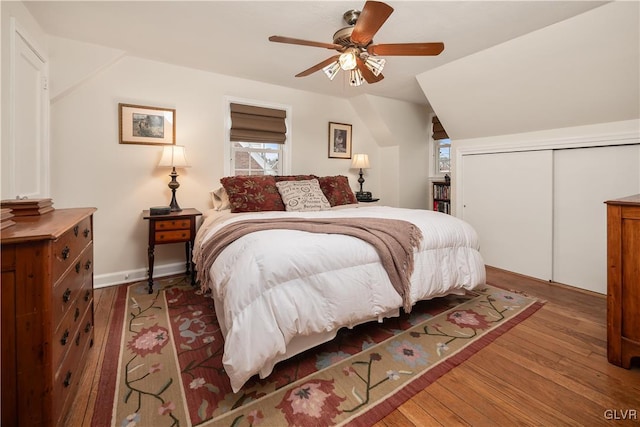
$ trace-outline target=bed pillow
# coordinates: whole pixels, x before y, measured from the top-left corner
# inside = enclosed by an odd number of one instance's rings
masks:
[[[223,186],[218,188],[210,191],[210,195],[212,200],[214,210],[218,211],[230,209],[231,208],[230,201],[228,195]]]
[[[336,176],[327,176],[318,178],[320,188],[328,200],[331,206],[337,206],[351,204],[356,204],[357,202],[355,195],[351,189],[349,184],[348,177],[340,175]]]
[[[238,176],[224,177],[220,181],[225,190],[228,195],[232,213],[241,212],[278,211],[284,211],[285,208],[277,188],[275,178],[269,174],[264,176]]]
[[[286,211],[317,211],[330,209],[331,206],[320,188],[317,178],[310,180],[288,180],[276,182],[276,185],[283,201]]]
[[[296,181],[309,180],[316,179],[318,178],[314,175],[283,175],[285,176],[276,175],[275,178],[276,182],[285,181]]]

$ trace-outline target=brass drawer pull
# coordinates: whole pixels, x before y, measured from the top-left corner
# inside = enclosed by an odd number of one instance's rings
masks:
[[[66,345],[69,336],[69,332],[67,328],[64,333],[60,341],[62,346]]]
[[[63,382],[63,384],[65,388],[71,385],[71,378],[72,374],[71,371],[68,371]]]
[[[90,332],[92,326],[91,323],[92,322],[88,322],[85,327],[85,328],[84,332],[86,333]]]
[[[87,290],[85,294],[84,300],[85,302],[89,301],[89,300],[91,296],[91,291]]]
[[[71,295],[72,292],[68,287],[63,294],[62,297],[63,302],[65,303],[69,302]]]
[[[67,246],[65,246],[61,253],[62,259],[65,260],[69,258],[70,250],[71,249]]]
[[[79,225],[75,225],[73,229],[73,232],[76,238],[78,235],[79,229]]]
[[[74,322],[77,321],[78,318],[80,314],[80,311],[78,307],[76,307],[74,314]]]
[[[91,260],[87,260],[87,262],[85,264],[85,270],[89,270],[91,268],[92,262]]]
[[[88,228],[86,228],[83,233],[85,238],[89,236],[90,234],[90,229]]]
[[[75,269],[76,273],[79,273],[81,268],[81,265],[79,261],[77,264],[76,262]]]

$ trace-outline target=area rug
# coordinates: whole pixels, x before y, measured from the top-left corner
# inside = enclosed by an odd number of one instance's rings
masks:
[[[418,303],[410,314],[341,330],[334,340],[278,364],[272,374],[265,379],[253,378],[237,393],[233,393],[222,365],[223,338],[219,329],[211,300],[181,277],[160,280],[154,285],[155,293],[148,294],[146,281],[119,287],[109,333],[92,423],[93,427],[112,426],[294,426],[371,425],[541,307],[542,303],[533,298],[486,285],[462,296],[448,296]]]

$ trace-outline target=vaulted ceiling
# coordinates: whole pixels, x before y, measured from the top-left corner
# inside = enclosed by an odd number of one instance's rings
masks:
[[[363,94],[368,94],[428,105],[427,98],[416,81],[416,75],[582,13],[606,3],[594,1],[387,1],[395,10],[374,38],[375,43],[444,42],[445,50],[436,57],[388,57],[382,82],[350,88],[345,72],[330,82],[321,71],[299,79],[294,75],[320,62],[336,52],[322,48],[272,43],[267,38],[274,35],[331,43],[334,32],[346,25],[341,16],[350,9],[363,9],[363,1],[62,1],[26,1],[25,5],[46,33],[51,35],[114,48],[139,57],[298,89],[348,98]]]

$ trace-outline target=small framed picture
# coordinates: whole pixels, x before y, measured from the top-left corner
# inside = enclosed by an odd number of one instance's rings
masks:
[[[147,106],[134,105],[119,103],[119,144],[165,145],[172,145],[176,143],[175,136],[175,109],[170,109]]]
[[[352,138],[352,125],[339,123],[330,122],[329,125],[328,158],[335,158],[350,159],[352,155],[352,144],[351,146]]]

